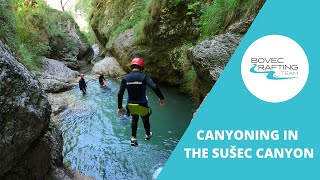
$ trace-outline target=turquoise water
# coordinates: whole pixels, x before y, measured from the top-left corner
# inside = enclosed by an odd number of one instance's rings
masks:
[[[117,95],[119,87],[119,82],[112,80],[106,80],[108,88],[104,89],[100,88],[97,80],[89,80],[88,85],[87,93],[84,97],[78,88],[74,88],[73,90],[63,93],[62,96],[66,97],[74,104],[57,117],[56,117],[63,133],[64,143],[63,153],[65,163],[75,169],[98,180],[107,179],[154,179],[161,170],[173,150],[189,124],[195,109],[195,107],[191,98],[181,94],[174,88],[161,87],[166,101],[165,106],[161,108],[158,103],[158,99],[150,89],[148,89],[149,106],[153,108],[153,113],[150,119],[151,125],[151,130],[154,135],[150,141],[144,141],[145,132],[140,118],[139,123],[137,138],[139,146],[135,147],[130,146],[131,128],[131,118],[119,118],[116,113],[117,107]]]

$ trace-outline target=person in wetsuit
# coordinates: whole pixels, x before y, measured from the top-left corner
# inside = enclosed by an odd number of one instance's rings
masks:
[[[86,88],[87,86],[84,78],[84,74],[80,74],[81,79],[79,81],[79,87],[80,89],[83,93],[84,96],[86,93]]]
[[[104,76],[102,72],[100,72],[99,75],[99,82],[100,86],[103,86],[105,84],[104,81],[105,80]]]
[[[146,95],[146,86],[148,85],[155,93],[159,98],[160,106],[164,106],[164,97],[162,93],[158,87],[149,76],[143,73],[144,63],[141,58],[134,58],[131,63],[132,72],[127,75],[122,79],[120,88],[118,94],[118,112],[117,110],[119,116],[123,114],[124,110],[122,106],[122,102],[125,89],[127,89],[128,93],[128,100],[127,98],[128,103],[138,104],[141,106],[148,108],[148,101]],[[133,113],[129,111],[132,116],[132,122],[131,126],[132,130],[131,145],[136,147],[138,144],[136,139],[139,115]],[[150,130],[150,125],[149,118],[150,114],[145,115],[141,117],[144,124],[145,134],[145,140],[150,140],[152,133]]]

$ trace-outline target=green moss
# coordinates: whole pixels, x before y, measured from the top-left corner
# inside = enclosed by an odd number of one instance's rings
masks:
[[[192,44],[190,43],[186,43],[181,46],[175,49],[175,53],[176,55],[174,65],[175,68],[182,71],[183,76],[182,79],[182,83],[181,90],[186,93],[193,96],[197,91],[197,87],[195,84],[197,77],[196,71],[192,65],[189,61],[187,57],[187,52],[192,46]]]
[[[197,93],[199,92],[199,87],[196,83],[197,79],[197,75],[196,71],[192,65],[190,64],[188,64],[184,69],[184,77],[183,81],[184,81],[181,88],[183,91],[184,92],[188,94],[194,96],[192,97],[197,97]]]
[[[145,21],[143,20],[139,22],[134,26],[135,31],[134,32],[134,39],[133,41],[134,45],[143,45],[148,43],[148,40],[145,34],[143,29],[144,29]]]
[[[188,49],[192,47],[192,44],[190,43],[185,43],[176,50],[179,54],[177,58],[176,57],[175,66],[178,70],[179,69],[186,71],[186,67],[189,67],[189,63],[187,57],[187,53]],[[185,72],[184,74],[186,74]]]

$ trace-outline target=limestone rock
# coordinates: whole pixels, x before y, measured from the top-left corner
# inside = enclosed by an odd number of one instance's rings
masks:
[[[0,118],[0,163],[0,177],[14,166],[22,158],[33,142],[42,137],[47,130],[49,125],[51,110],[50,106],[43,92],[40,88],[39,84],[27,69],[14,58],[8,48],[0,41]]]
[[[52,114],[55,115],[59,114],[60,113],[66,109],[68,108],[69,104],[69,102],[67,98],[61,96],[61,94],[57,94],[49,93],[48,95],[47,93],[49,103],[50,103],[52,110]]]
[[[185,1],[181,1],[177,5],[173,5],[172,1],[152,1],[152,6],[148,9],[149,13],[149,19],[143,25],[141,36],[143,37],[137,41],[134,37],[134,28],[126,30],[113,39],[111,40],[115,26],[122,22],[117,22],[119,15],[116,11],[111,11],[112,7],[116,6],[116,1],[108,1],[101,3],[103,1],[95,1],[93,5],[101,7],[94,12],[92,14],[91,24],[98,41],[104,46],[108,43],[107,47],[111,52],[113,56],[117,59],[121,66],[127,73],[130,72],[130,63],[133,58],[139,56],[145,61],[145,72],[157,82],[162,82],[174,86],[180,86],[183,82],[183,69],[176,66],[179,65],[178,58],[183,52],[176,52],[177,47],[181,47],[183,43],[195,41],[199,34],[198,29],[195,24],[194,18],[187,15],[189,2]],[[125,2],[130,10],[134,8],[137,1]],[[136,11],[128,11],[127,15],[123,17],[123,21],[127,18],[131,18]],[[108,14],[108,16],[100,16],[100,14]]]
[[[199,73],[200,75],[204,75],[204,77],[209,77],[213,80],[212,82],[217,80],[219,76],[231,57],[233,53],[237,47],[242,37],[237,34],[225,33],[227,34],[217,35],[212,39],[208,39],[203,41],[199,44],[190,50],[188,56]]]
[[[256,17],[251,17],[247,18],[241,19],[239,21],[233,24],[228,27],[227,32],[235,34],[239,34],[243,35],[247,32],[255,18]]]
[[[173,49],[167,50],[162,49],[158,47],[154,47],[154,49],[147,49],[149,48],[142,49],[139,47],[133,45],[133,38],[134,30],[130,29],[122,33],[121,33],[114,43],[111,51],[118,61],[123,69],[128,73],[130,70],[130,64],[131,60],[135,57],[140,57],[144,60],[145,66],[145,72],[155,80],[159,82],[164,82],[170,85],[177,85],[181,84],[181,80],[182,74],[181,69],[176,68],[175,65],[177,60],[174,55]]]
[[[126,73],[122,68],[118,62],[114,57],[106,57],[106,58],[100,61],[95,64],[92,70],[92,74],[98,74],[99,72],[103,72],[106,77],[109,77],[114,78],[122,76],[126,74]]]
[[[243,36],[247,31],[253,20],[253,18],[243,19],[229,26],[226,33],[217,35],[211,39],[207,39],[199,43],[199,44],[188,50],[187,56],[189,61],[191,62],[195,69],[197,74],[197,83],[202,85],[201,92],[198,93],[202,100],[211,89],[214,84],[218,79],[220,75],[229,61],[232,55],[236,49],[241,40]]]
[[[79,73],[70,69],[64,64],[63,63],[56,60],[45,58],[42,59],[42,64],[43,64],[40,72],[36,72],[39,77],[39,80],[41,84],[42,89],[49,93],[53,93],[65,91],[71,89],[75,84]]]
[[[80,69],[80,67],[87,65],[92,60],[94,53],[93,49],[90,46],[82,36],[81,36],[76,23],[71,19],[66,19],[65,21],[59,22],[59,25],[66,35],[67,40],[68,44],[67,45],[65,41],[62,41],[62,38],[56,37],[49,37],[49,45],[52,51],[48,57],[54,59],[56,59],[62,62],[71,69],[76,70]],[[59,12],[54,12],[57,13]]]

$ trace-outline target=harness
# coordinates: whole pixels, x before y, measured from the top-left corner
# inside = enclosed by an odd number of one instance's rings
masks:
[[[150,116],[152,113],[152,109],[148,106],[149,107],[142,106],[138,104],[128,103],[127,106],[130,114],[135,115],[146,116]]]

